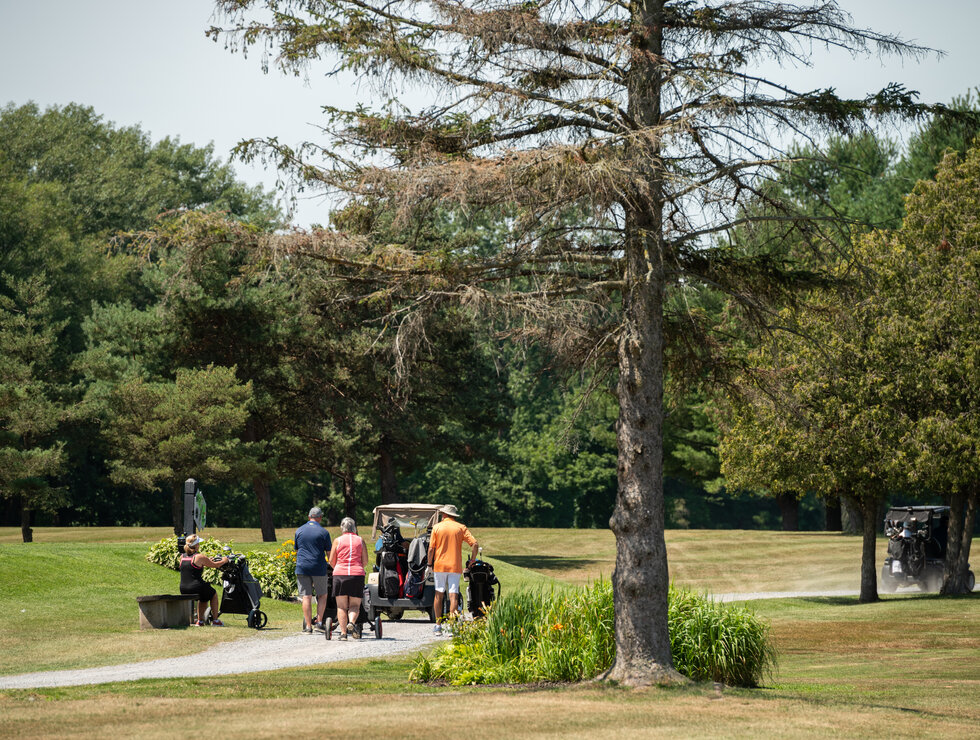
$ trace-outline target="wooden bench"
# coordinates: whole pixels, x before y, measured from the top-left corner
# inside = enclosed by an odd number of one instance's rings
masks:
[[[164,629],[174,627],[189,627],[192,617],[196,620],[195,605],[199,597],[192,595],[155,595],[137,596],[140,629]]]

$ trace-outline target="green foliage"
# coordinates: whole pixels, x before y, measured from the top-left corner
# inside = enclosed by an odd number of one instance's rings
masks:
[[[490,683],[525,683],[539,681],[580,681],[595,677],[612,665],[615,651],[612,585],[601,581],[580,589],[565,588],[534,592],[523,591],[506,595],[494,603],[485,619],[452,622],[453,641],[430,655],[418,655],[409,678],[414,681],[446,680],[455,685]],[[744,609],[713,602],[703,595],[671,588],[668,600],[668,619],[674,668],[695,681],[715,681],[734,686],[757,686],[775,670],[776,656],[767,624]]]
[[[251,401],[251,386],[236,381],[234,368],[209,367],[199,370],[179,370],[173,383],[149,383],[137,378],[121,384],[113,392],[107,437],[113,445],[114,457],[111,462],[113,480],[151,491],[187,477],[195,477],[200,480],[238,478],[252,466],[247,447],[239,439]]]
[[[296,559],[296,553],[293,540],[285,540],[273,554],[263,551],[250,551],[246,553],[250,572],[260,582],[264,596],[276,599],[289,599],[297,594],[297,584],[295,575]]]
[[[19,499],[24,509],[52,510],[64,500],[64,494],[51,481],[65,466],[63,443],[57,439],[56,431],[69,414],[65,404],[60,399],[60,389],[49,375],[59,324],[51,322],[47,290],[40,279],[17,280],[4,273],[0,277],[6,291],[0,290],[0,498]]]
[[[244,551],[251,575],[259,582],[264,596],[276,599],[288,599],[296,595],[297,588],[295,574],[296,555],[292,540],[287,540],[280,545],[274,553],[258,550]],[[150,562],[174,570],[178,570],[181,554],[177,548],[177,535],[163,539],[149,548],[145,558]],[[224,547],[235,549],[232,543],[225,543],[213,538],[203,539],[199,552],[215,559],[226,554]],[[213,585],[221,585],[220,569],[205,568],[203,576],[205,580]]]
[[[681,673],[696,681],[714,681],[733,686],[755,687],[772,674],[776,664],[776,654],[768,624],[744,608],[725,605],[711,600],[698,593],[672,588],[668,604],[672,656],[674,664]]]

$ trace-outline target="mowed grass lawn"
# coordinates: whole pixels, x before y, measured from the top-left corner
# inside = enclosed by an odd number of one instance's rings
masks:
[[[409,656],[236,676],[142,681],[85,687],[0,691],[0,737],[161,737],[198,731],[230,737],[343,736],[430,737],[438,731],[485,737],[705,736],[714,737],[880,737],[980,737],[980,597],[941,599],[933,595],[897,595],[872,605],[859,605],[854,597],[753,601],[748,606],[770,622],[780,658],[778,673],[760,690],[734,690],[698,685],[672,690],[628,690],[603,685],[456,688],[408,684]],[[233,614],[225,630],[138,631],[135,594],[174,592],[177,575],[142,560],[146,547],[168,533],[162,529],[123,529],[37,529],[35,544],[22,545],[18,530],[0,529],[0,675],[41,669],[89,666],[197,652],[215,640],[257,636],[272,638],[298,627],[298,605],[263,599],[272,628],[257,634]],[[666,534],[673,581],[716,593],[735,591],[857,588],[860,539],[820,533],[672,531]],[[582,582],[612,572],[615,545],[609,532],[581,531],[475,529],[507,589],[561,581]],[[247,549],[256,547],[254,530],[214,530],[207,533]]]

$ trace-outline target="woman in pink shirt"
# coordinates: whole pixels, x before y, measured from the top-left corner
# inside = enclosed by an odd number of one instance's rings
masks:
[[[341,522],[341,535],[334,540],[328,561],[333,570],[333,592],[337,605],[337,620],[340,631],[339,639],[346,640],[349,633],[356,638],[361,637],[361,627],[356,623],[363,595],[368,554],[364,541],[356,532],[355,521],[347,516]]]

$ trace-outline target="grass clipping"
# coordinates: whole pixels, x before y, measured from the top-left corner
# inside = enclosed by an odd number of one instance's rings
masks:
[[[418,654],[409,678],[417,682],[445,681],[454,685],[583,681],[594,677],[611,667],[615,654],[613,595],[611,584],[601,581],[582,588],[566,588],[510,594],[493,603],[485,618],[469,621],[452,621],[453,640],[428,655]],[[716,681],[730,686],[755,687],[775,670],[775,655],[768,624],[743,608],[719,604],[702,595],[671,587],[668,597],[668,619],[674,668],[694,681]]]

